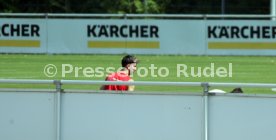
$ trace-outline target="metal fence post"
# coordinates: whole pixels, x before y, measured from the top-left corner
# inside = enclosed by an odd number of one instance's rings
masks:
[[[203,82],[204,83],[201,83],[202,88],[203,86],[203,92],[204,94],[208,94],[209,90],[209,86],[210,88],[209,83],[207,83]]]
[[[60,80],[54,80],[54,83],[56,87],[56,96],[55,105],[56,109],[55,113],[56,111],[56,117],[55,115],[56,119],[56,140],[60,140],[61,138],[61,120],[60,122],[61,118],[61,98],[62,88],[62,84]]]
[[[208,122],[209,118],[208,120],[208,114],[209,110],[207,109],[209,109],[208,102],[209,102],[208,98],[209,92],[208,94],[209,90],[209,83],[201,83],[201,85],[203,88],[203,94],[204,110],[204,132],[203,130],[204,134],[204,138],[202,139],[207,140],[208,140],[208,133],[209,135],[208,128],[208,124],[209,126]]]

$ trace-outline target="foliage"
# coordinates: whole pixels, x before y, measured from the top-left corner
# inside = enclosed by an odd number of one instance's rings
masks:
[[[152,13],[159,14],[157,13],[176,14],[220,14],[221,10],[221,0],[80,0],[82,1],[76,0],[30,0],[26,1],[20,0],[0,0],[0,12],[5,13],[137,13]],[[224,0],[226,4],[225,7],[226,14],[270,14],[270,0],[230,0]]]

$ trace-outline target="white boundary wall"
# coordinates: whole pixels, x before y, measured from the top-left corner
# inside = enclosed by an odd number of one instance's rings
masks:
[[[27,92],[0,92],[0,139],[3,140],[54,140],[56,137],[56,122],[55,120],[56,116],[55,105],[55,93]]]
[[[271,140],[276,138],[275,127],[276,129],[276,123],[275,119],[276,115],[275,105],[276,98],[257,97],[227,96],[211,96],[209,99],[209,139],[212,140],[254,140],[252,139],[261,140],[259,139],[266,140]]]
[[[219,140],[223,139],[228,140],[250,140],[255,139],[276,140],[276,131],[276,112],[275,108],[276,104],[276,96],[229,94],[213,96],[204,96],[199,94],[179,95],[159,94],[157,95],[128,93],[122,94],[92,93],[62,93],[59,101],[59,93],[51,92],[21,92],[19,91],[15,92],[1,91],[0,96],[0,139],[11,140],[35,140],[39,139],[46,140],[73,140],[77,139],[88,140],[94,139],[107,140],[138,140],[142,139],[147,140],[162,140],[166,139],[179,140],[185,139],[198,140]],[[205,113],[209,114],[207,117],[208,123],[205,122]],[[207,124],[207,131],[205,131],[205,124]],[[205,105],[208,105],[206,112],[205,111]]]
[[[124,53],[141,54],[154,54],[209,55],[276,55],[276,30],[275,21],[271,20],[213,20],[199,19],[190,20],[184,19],[180,20],[172,19],[85,19],[71,19],[67,18],[59,19],[52,18],[48,19],[14,18],[0,18],[0,25],[1,30],[0,35],[0,53],[36,53],[59,54],[120,54]],[[31,25],[39,26],[39,36],[35,34],[32,37],[32,30]],[[27,44],[23,45],[22,41],[28,40]]]
[[[203,120],[202,97],[198,96],[186,96],[154,95],[124,95],[120,94],[116,95],[106,94],[76,94],[64,94],[62,102],[62,119],[61,126],[62,130],[61,133],[62,139],[67,140],[83,139],[84,140],[96,139],[109,140],[130,140],[128,139],[137,140],[155,140],[170,139],[179,140],[186,139],[201,140],[203,132],[202,125]]]

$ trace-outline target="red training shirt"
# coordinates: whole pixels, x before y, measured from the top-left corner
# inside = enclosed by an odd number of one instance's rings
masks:
[[[117,73],[113,73],[107,76],[105,80],[108,81],[129,81],[131,78],[126,73],[122,72],[115,72]],[[104,88],[104,90],[112,90],[123,91],[127,91],[128,89],[128,85],[105,85]]]

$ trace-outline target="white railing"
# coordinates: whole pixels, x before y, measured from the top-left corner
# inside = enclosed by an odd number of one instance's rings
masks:
[[[260,83],[226,83],[206,82],[164,82],[144,81],[125,82],[119,81],[103,81],[83,80],[45,80],[25,79],[0,79],[0,84],[55,84],[57,90],[60,90],[62,85],[126,85],[147,86],[181,86],[186,87],[184,86],[202,87],[204,92],[204,93],[208,93],[209,89],[209,87],[227,87],[256,88],[272,88],[272,89],[276,88],[276,84]]]

